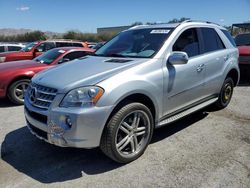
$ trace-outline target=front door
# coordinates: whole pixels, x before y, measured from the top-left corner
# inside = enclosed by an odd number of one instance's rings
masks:
[[[167,62],[165,70],[163,70],[167,72],[165,79],[164,98],[164,106],[163,115],[166,116],[170,114],[170,113],[174,113],[180,111],[189,106],[202,99],[204,95],[204,91],[205,65],[201,62],[203,62],[203,58],[200,54],[200,41],[198,35],[197,29],[192,28],[186,30],[182,32],[176,41],[173,46],[172,51],[179,51],[186,52],[189,57],[188,63],[181,65],[173,65]]]

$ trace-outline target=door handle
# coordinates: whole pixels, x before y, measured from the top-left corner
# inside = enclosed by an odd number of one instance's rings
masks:
[[[200,64],[200,66],[199,64],[196,70],[198,71],[196,72],[201,72],[204,68],[204,64]]]

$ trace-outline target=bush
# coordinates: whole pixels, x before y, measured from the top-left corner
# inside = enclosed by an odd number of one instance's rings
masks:
[[[39,40],[46,40],[47,38],[47,37],[43,32],[39,31],[35,31],[31,32],[27,32],[29,33],[15,35],[9,36],[1,35],[0,37],[0,41],[3,42],[31,42]]]

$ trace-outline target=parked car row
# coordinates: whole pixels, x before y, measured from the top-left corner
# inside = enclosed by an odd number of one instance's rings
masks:
[[[239,54],[232,37],[225,28],[212,23],[205,22],[185,21],[184,23],[136,26],[121,33],[106,43],[93,54],[83,58],[40,72],[33,77],[25,93],[24,108],[27,125],[31,133],[40,139],[55,145],[65,147],[90,148],[99,147],[110,158],[120,163],[128,163],[138,158],[143,154],[151,140],[154,129],[168,124],[209,105],[213,105],[219,109],[225,108],[230,102],[234,88],[238,84],[239,76],[238,58]],[[33,63],[40,67],[40,62],[53,61],[49,54],[35,58]],[[14,94],[20,91],[14,88]],[[57,61],[64,58],[58,56]],[[13,87],[17,88],[18,81]],[[61,52],[55,50],[57,54]],[[24,92],[20,92],[21,97]],[[4,64],[8,67],[8,63]]]
[[[0,98],[7,97],[15,104],[23,104],[24,100],[24,93],[26,90],[32,77],[37,73],[41,71],[66,62],[85,56],[94,52],[96,50],[86,47],[85,43],[70,41],[43,41],[39,42],[34,42],[29,44],[20,51],[16,52],[4,53],[0,54],[0,56],[5,57],[5,63],[0,63]],[[54,48],[60,46],[72,46],[70,47],[64,47]],[[36,57],[32,60],[29,60],[33,58],[31,57]],[[74,46],[80,46],[78,47],[72,47]],[[15,61],[9,61],[11,60],[17,60]]]
[[[42,54],[42,53],[54,48],[63,47],[81,47],[88,48],[87,44],[83,42],[74,41],[70,40],[49,40],[45,41],[41,41],[33,42],[28,44],[23,48],[19,51],[11,52],[0,53],[0,63],[5,62],[21,60],[30,60]]]

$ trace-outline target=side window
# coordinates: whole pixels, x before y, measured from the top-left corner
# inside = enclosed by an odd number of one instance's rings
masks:
[[[0,52],[5,52],[5,47],[4,46],[0,46]]]
[[[40,45],[35,48],[39,51],[37,52],[44,52],[45,50],[45,43],[41,43]]]
[[[55,44],[52,42],[46,42],[45,45],[44,49],[45,48],[44,50],[47,51],[51,49],[55,48]]]
[[[85,47],[80,43],[72,43],[72,46],[77,47]]]
[[[67,59],[67,61],[69,61],[80,58],[81,57],[88,55],[88,53],[83,51],[75,51],[77,52],[72,52],[65,55],[59,62],[62,63]]]
[[[71,43],[67,42],[56,42],[56,47],[65,47],[72,46]]]
[[[18,51],[22,48],[21,47],[15,46],[8,46],[8,51]]]
[[[194,28],[190,29],[188,29],[183,32],[176,41],[174,45],[172,50],[175,51],[182,51],[187,53],[189,57],[192,57],[200,54],[199,45],[198,37],[197,34],[197,30]]]
[[[210,28],[201,28],[201,31],[203,39],[204,46],[203,53],[211,52],[216,51],[221,49],[225,49],[225,47],[221,39],[218,35],[216,31],[214,29]]]
[[[235,48],[236,46],[236,44],[233,38],[230,33],[226,30],[221,30],[231,43]]]

